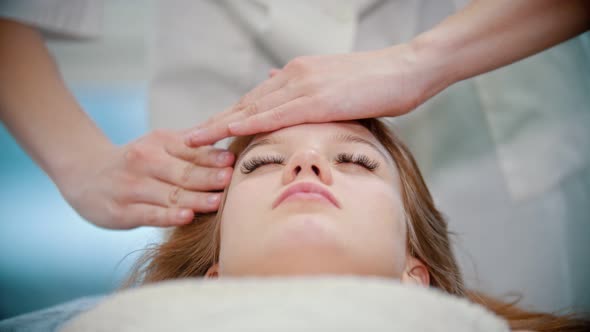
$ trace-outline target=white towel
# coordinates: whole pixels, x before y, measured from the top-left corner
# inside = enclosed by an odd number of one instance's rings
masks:
[[[269,331],[462,331],[510,331],[506,323],[482,307],[436,290],[401,284],[395,280],[376,278],[344,277],[287,278],[193,279],[164,282],[121,292],[105,300],[94,309],[81,315],[65,326],[64,331]]]

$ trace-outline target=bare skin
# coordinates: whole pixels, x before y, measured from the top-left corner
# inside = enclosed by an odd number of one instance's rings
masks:
[[[190,148],[183,144],[183,132],[155,131],[123,146],[115,146],[87,116],[65,85],[39,33],[33,29],[21,24],[0,19],[0,119],[30,156],[40,165],[56,184],[65,198],[80,215],[97,226],[116,229],[128,229],[144,225],[157,226],[175,226],[191,222],[195,212],[217,211],[220,195],[209,191],[223,189],[229,182],[232,174],[233,154],[208,146]]]
[[[473,1],[463,9],[408,43],[369,52],[332,55],[297,57],[282,69],[271,73],[271,77],[248,93],[234,106],[194,128],[186,138],[186,145],[193,146],[212,143],[228,136],[239,136],[271,131],[298,124],[348,120],[373,117],[396,116],[408,113],[430,98],[454,83],[504,66],[544,50],[590,29],[590,2],[582,0],[557,1],[549,0],[526,0],[520,1],[504,0],[490,1]]]
[[[217,209],[216,195],[208,191],[223,189],[229,181],[233,156],[216,163],[217,156],[223,152],[205,146],[228,136],[259,133],[307,122],[324,122],[382,116],[394,116],[406,113],[455,82],[504,66],[564,41],[590,28],[589,1],[577,0],[560,1],[546,0],[513,1],[509,0],[487,1],[474,1],[464,9],[408,43],[370,52],[296,58],[248,94],[236,105],[189,132],[155,132],[122,147],[114,146],[86,115],[65,86],[40,36],[35,30],[14,22],[0,20],[0,66],[3,74],[0,83],[0,118],[23,147],[54,181],[68,202],[84,217],[98,226],[110,228],[131,228],[143,225],[170,226],[191,222],[193,211],[203,212]],[[213,185],[212,174],[224,169],[228,173]],[[145,160],[161,163],[158,167],[147,166]],[[184,141],[188,148],[178,148],[178,141]],[[196,167],[188,167],[186,163],[195,163]]]

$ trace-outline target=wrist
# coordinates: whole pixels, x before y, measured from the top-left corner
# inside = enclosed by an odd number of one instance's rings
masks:
[[[109,139],[104,136],[99,136],[91,140],[87,138],[84,142],[78,142],[82,144],[70,145],[66,151],[58,157],[55,157],[48,173],[64,196],[68,196],[67,194],[72,186],[79,186],[87,179],[96,175],[92,169],[103,160],[107,159],[117,147],[111,143]]]
[[[415,77],[419,79],[421,88],[420,98],[422,103],[437,94],[451,85],[461,80],[460,73],[455,66],[457,62],[452,61],[453,52],[448,46],[443,39],[437,38],[432,32],[426,32],[416,37],[411,41],[407,45],[412,58],[413,58],[412,73],[410,77]]]

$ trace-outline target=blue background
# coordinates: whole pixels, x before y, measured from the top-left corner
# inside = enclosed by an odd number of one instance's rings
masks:
[[[130,267],[141,254],[140,250],[150,243],[159,242],[161,230],[153,228],[142,228],[129,231],[118,231],[101,229],[85,221],[68,205],[50,179],[18,145],[2,125],[0,129],[0,262],[0,319],[42,308],[86,295],[106,293],[119,287],[120,283],[128,274]],[[123,144],[137,138],[148,131],[145,87],[111,89],[105,88],[78,87],[73,91],[81,105],[115,144]]]

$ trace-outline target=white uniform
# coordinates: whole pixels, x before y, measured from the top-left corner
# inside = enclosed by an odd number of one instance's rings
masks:
[[[470,286],[477,286],[493,294],[502,295],[515,291],[524,294],[523,302],[541,310],[552,310],[572,306],[590,309],[590,155],[590,37],[586,34],[511,66],[457,84],[433,98],[410,115],[396,119],[396,128],[410,145],[426,177],[436,201],[449,220],[451,230],[457,233],[456,250]],[[302,55],[377,49],[409,40],[459,9],[465,1],[440,0],[344,1],[324,1],[318,9],[318,1],[281,1],[247,0],[205,1],[173,0],[159,3],[156,12],[155,33],[151,51],[152,78],[149,93],[150,115],[153,127],[186,128],[228,107],[267,76],[270,68],[283,66],[290,58]]]

